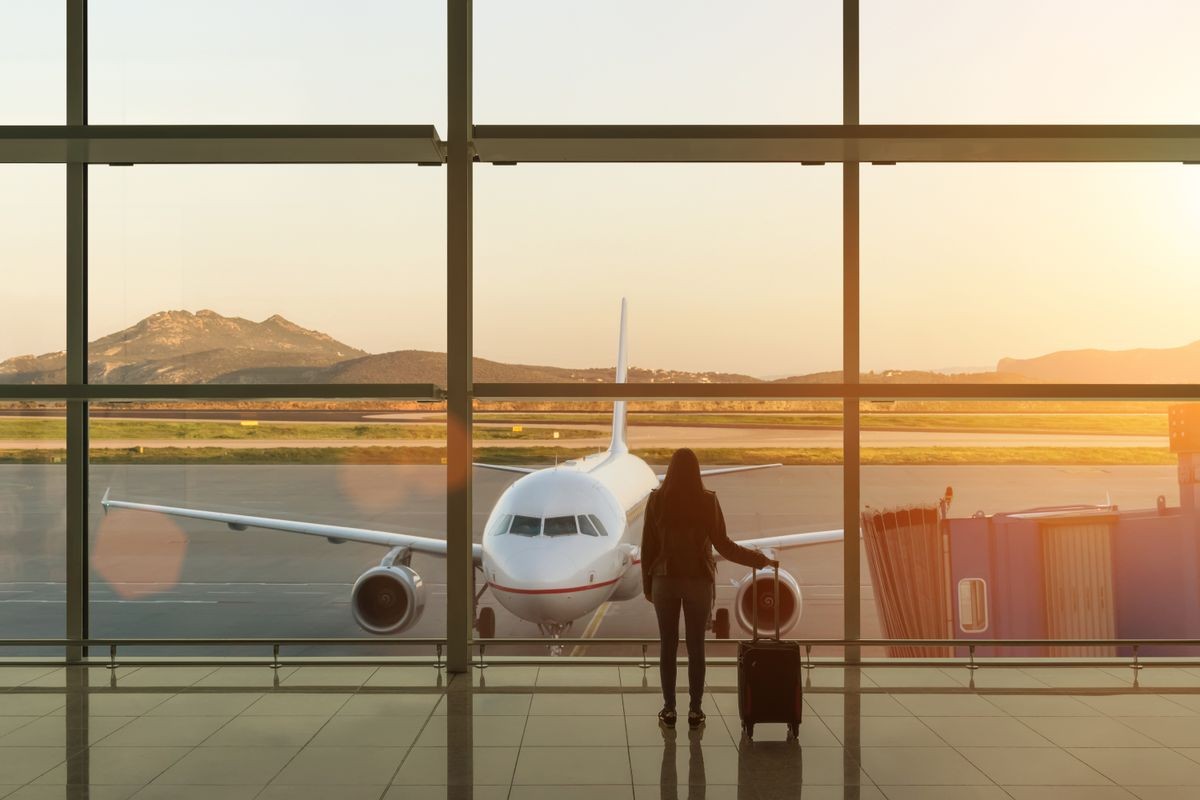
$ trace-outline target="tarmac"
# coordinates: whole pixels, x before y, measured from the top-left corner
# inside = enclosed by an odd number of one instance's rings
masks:
[[[250,530],[238,533],[220,525],[125,512],[101,513],[99,499],[108,486],[115,498],[366,527],[444,537],[445,470],[435,466],[103,466],[93,466],[90,477],[91,628],[93,636],[226,638],[239,636],[332,637],[364,635],[351,618],[349,604],[352,582],[383,555],[382,548],[350,543],[335,546],[315,537]],[[1032,506],[1113,501],[1123,508],[1153,507],[1158,494],[1178,504],[1175,467],[938,467],[863,467],[861,486],[863,504],[877,507],[934,502],[949,484],[956,490],[952,516],[1011,511]],[[0,470],[0,637],[58,637],[64,633],[65,471],[60,465],[1,465]],[[841,527],[842,470],[837,467],[791,467],[708,479],[719,495],[734,539]],[[804,615],[791,636],[841,638],[843,616],[842,545],[833,543],[784,552],[782,565],[797,577],[804,591]],[[606,604],[591,619],[580,619],[569,635],[588,633],[596,638],[654,636],[652,608],[640,598]],[[417,555],[413,563],[429,590],[422,620],[394,640],[382,640],[375,653],[395,652],[394,641],[445,635],[445,567],[442,559]],[[476,469],[474,501],[475,536],[477,541],[493,501],[516,476]],[[860,556],[864,637],[880,633],[865,556]],[[497,637],[535,637],[535,627],[497,607]],[[740,566],[721,565],[717,605],[730,607]],[[629,653],[612,647],[588,646],[580,652],[590,655]],[[496,652],[545,654],[545,648],[508,648]],[[481,603],[496,605],[486,592]],[[406,647],[401,654],[425,652]]]

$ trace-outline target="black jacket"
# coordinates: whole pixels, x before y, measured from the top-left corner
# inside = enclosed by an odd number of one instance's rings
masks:
[[[712,552],[713,548],[728,561],[759,569],[770,564],[770,560],[760,552],[739,546],[728,538],[724,517],[715,493],[706,490],[703,502],[707,505],[694,518],[682,520],[665,508],[659,490],[654,490],[650,495],[645,514],[642,540],[641,561],[644,594],[650,595],[652,578],[661,565],[668,575],[694,578],[703,577],[715,582],[716,567]]]

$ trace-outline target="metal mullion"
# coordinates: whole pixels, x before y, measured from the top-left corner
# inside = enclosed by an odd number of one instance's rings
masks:
[[[843,382],[847,391],[843,398],[843,531],[843,637],[848,640],[859,639],[861,631],[860,598],[860,545],[858,536],[861,489],[861,465],[859,400],[856,390],[860,383],[861,308],[860,303],[860,166],[856,163],[845,163],[843,168]],[[860,119],[859,0],[843,0],[843,124],[857,126]],[[846,650],[846,661],[857,661],[860,656],[859,648],[851,647]]]
[[[571,401],[725,399],[762,399],[955,400],[1101,401],[1106,400],[1176,401],[1200,399],[1200,386],[1193,384],[848,384],[589,384],[553,383],[507,384],[473,383],[472,397],[479,400],[548,400]],[[73,400],[100,401],[123,400],[164,401],[311,399],[445,401],[447,391],[432,384],[294,384],[199,385],[16,384],[0,386],[0,400]]]
[[[1200,385],[1192,384],[1006,384],[998,385],[980,383],[976,384],[862,384],[856,393],[860,399],[920,399],[1069,400],[1184,400],[1200,398]]]
[[[433,125],[396,126],[386,125],[347,126],[235,125],[91,126],[71,123],[65,126],[5,126],[0,129],[0,162],[63,162],[148,164],[153,163],[399,163],[439,165],[444,161],[443,146]]]
[[[1066,162],[1200,162],[1200,125],[861,125],[849,116],[843,125],[520,125],[478,126],[475,130],[475,144],[481,161],[497,163],[540,162],[562,163],[579,162],[800,162],[804,163],[883,162],[929,163]],[[857,105],[857,88],[845,83],[846,103]]]
[[[474,397],[481,400],[536,399],[582,400],[721,398],[737,399],[752,398],[840,398],[843,392],[840,384],[742,384],[738,383],[710,384],[591,383],[475,383]]]
[[[26,385],[0,386],[0,399],[45,399],[62,398],[95,401],[126,400],[162,401],[217,400],[340,399],[353,400],[385,399],[421,401],[439,401],[444,398],[444,390],[432,384],[139,384],[133,385],[111,384],[63,384],[59,385]]]
[[[87,520],[88,510],[88,458],[87,401],[81,396],[67,400],[66,467],[66,637],[80,642],[89,636],[88,608]],[[87,381],[87,164],[71,161],[66,167],[66,380],[69,387],[82,389]],[[66,118],[68,125],[85,125],[87,117],[87,31],[86,0],[67,0],[66,38]],[[86,648],[71,645],[66,652],[67,661],[76,661],[86,657]]]
[[[860,544],[858,535],[861,492],[860,405],[856,390],[860,383],[861,303],[860,298],[860,168],[858,163],[844,163],[843,168],[843,203],[843,381],[847,390],[843,403],[843,638],[852,642],[861,638]],[[861,660],[861,646],[849,645],[844,649],[843,706],[845,729],[843,753],[843,777],[848,785],[859,778],[861,759],[861,675],[857,667]],[[859,0],[843,0],[843,125],[856,125],[860,122]]]
[[[681,162],[775,162],[1031,163],[1200,162],[1200,125],[860,125],[849,122],[842,125],[774,125],[478,126],[471,141],[482,162]],[[377,163],[442,164],[445,160],[445,147],[433,125],[393,126],[357,125],[312,126],[256,125],[91,126],[71,124],[63,126],[0,126],[0,162],[23,163]]]
[[[637,384],[553,383],[506,384],[478,383],[474,385],[474,398],[482,400],[598,400],[773,399],[838,399],[879,400],[902,399],[940,400],[951,399],[1008,400],[1177,400],[1200,399],[1200,384],[1000,384],[978,383],[949,384],[877,383],[847,383],[837,384],[798,384],[776,383],[744,384]]]
[[[472,286],[473,187],[471,137],[472,109],[472,0],[448,0],[448,76],[447,193],[447,477],[447,668],[449,672],[460,673],[470,669],[470,643],[474,617],[474,567],[472,551],[472,325],[473,321]]]

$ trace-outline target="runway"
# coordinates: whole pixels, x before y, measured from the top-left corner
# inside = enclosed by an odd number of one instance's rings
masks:
[[[102,515],[98,501],[107,486],[117,498],[442,536],[445,529],[445,470],[434,466],[154,466],[94,466],[91,472],[91,628],[94,636],[131,637],[360,636],[347,606],[353,581],[384,554],[382,548],[354,544],[334,545],[312,537],[257,531],[234,532],[222,526],[126,512]],[[1178,504],[1174,467],[864,467],[862,473],[863,504],[879,507],[936,500],[948,484],[955,488],[955,517],[1053,504],[1102,502],[1107,494],[1123,508],[1153,507],[1156,495]],[[0,637],[58,637],[64,633],[65,470],[60,466],[4,465],[0,467]],[[841,527],[841,469],[836,467],[791,467],[709,479],[719,494],[734,538]],[[841,545],[834,543],[786,553],[782,564],[798,578],[804,592],[805,614],[792,636],[841,637],[843,610]],[[579,619],[572,635],[590,631],[595,638],[655,635],[652,609],[640,598],[608,605],[600,620]],[[445,625],[445,567],[440,559],[419,555],[413,560],[429,591],[424,617],[401,637],[440,637]],[[493,501],[515,476],[477,469],[474,499],[476,540]],[[877,635],[878,625],[866,562],[862,557],[863,635]],[[497,607],[499,638],[536,636],[534,627]],[[721,565],[717,604],[729,607],[734,593],[728,581],[743,574],[739,566]],[[374,653],[397,652],[392,643],[381,640]],[[591,645],[587,654],[628,653]],[[545,648],[524,648],[542,656]],[[486,592],[481,602],[495,605]]]

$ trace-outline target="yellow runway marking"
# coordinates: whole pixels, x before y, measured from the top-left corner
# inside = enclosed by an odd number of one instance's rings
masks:
[[[600,604],[582,635],[582,638],[593,638],[598,630],[611,604],[610,601]],[[587,649],[587,645],[576,645],[573,649],[572,656],[580,656],[585,654]]]

